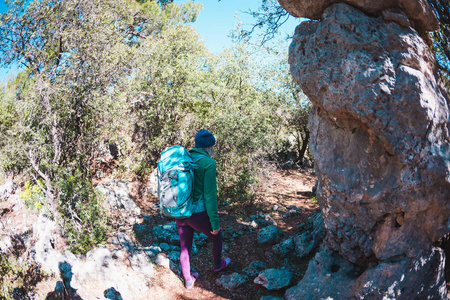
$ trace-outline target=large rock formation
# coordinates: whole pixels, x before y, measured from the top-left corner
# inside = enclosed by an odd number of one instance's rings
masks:
[[[290,49],[291,73],[315,106],[310,119],[311,142],[310,147],[316,161],[316,172],[319,178],[317,193],[327,233],[322,249],[310,263],[308,270],[301,282],[286,292],[286,299],[318,299],[330,296],[339,299],[380,299],[384,297],[399,299],[446,299],[446,286],[443,272],[445,260],[443,250],[433,247],[433,243],[447,232],[450,209],[450,166],[449,97],[434,76],[434,55],[417,31],[436,29],[436,19],[428,3],[421,0],[375,1],[356,0],[338,1],[278,0],[293,15],[321,19],[302,23],[297,28]]]
[[[433,10],[426,0],[300,0],[279,0],[280,4],[292,15],[298,17],[302,17],[312,19],[320,19],[325,9],[331,6],[332,4],[341,2],[346,3],[360,10],[369,15],[380,15],[384,12],[389,11],[403,11],[413,23],[415,29],[421,31],[433,31],[439,29],[439,23]]]

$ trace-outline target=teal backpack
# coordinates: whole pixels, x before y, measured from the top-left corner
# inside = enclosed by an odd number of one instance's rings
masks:
[[[195,162],[190,153],[183,147],[179,146],[174,146],[162,152],[160,159],[157,164],[158,188],[158,195],[160,202],[160,209],[162,214],[177,218],[186,218],[197,212],[204,210],[204,202],[201,200],[194,204],[192,195],[195,164],[201,159],[208,156],[202,155],[195,157]]]

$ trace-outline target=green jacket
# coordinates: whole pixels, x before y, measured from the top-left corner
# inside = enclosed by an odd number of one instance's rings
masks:
[[[202,199],[205,203],[205,207],[213,230],[220,229],[218,211],[217,191],[216,172],[216,162],[202,149],[194,148],[189,151],[194,158],[199,155],[205,155],[208,157],[200,159],[197,163],[197,167],[194,171],[193,201],[196,202]]]

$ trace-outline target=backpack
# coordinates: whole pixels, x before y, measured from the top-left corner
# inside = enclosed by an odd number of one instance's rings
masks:
[[[162,152],[160,159],[157,164],[158,190],[158,195],[160,202],[160,209],[162,214],[177,218],[186,218],[195,213],[199,205],[204,204],[203,202],[194,204],[192,195],[195,163],[207,156],[203,155],[196,156],[195,162],[190,153],[183,147],[178,146],[173,146]]]

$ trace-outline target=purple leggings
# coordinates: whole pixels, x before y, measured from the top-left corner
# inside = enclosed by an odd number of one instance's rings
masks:
[[[221,231],[216,235],[211,234],[212,229],[210,221],[206,211],[192,215],[191,217],[183,219],[177,219],[176,222],[180,239],[180,244],[181,248],[180,255],[180,262],[183,275],[185,281],[189,281],[191,279],[190,270],[190,264],[189,257],[192,247],[193,242],[194,230],[204,233],[213,242],[212,249],[213,257],[214,261],[214,265],[221,265],[222,253],[222,233]]]

